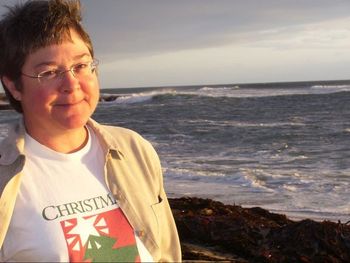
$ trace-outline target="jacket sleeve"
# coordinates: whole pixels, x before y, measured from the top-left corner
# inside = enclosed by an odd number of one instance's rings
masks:
[[[152,255],[155,261],[166,262],[181,262],[181,248],[178,234],[172,212],[164,189],[162,169],[158,155],[150,142],[146,140],[138,134],[130,130],[124,128],[107,126],[112,141],[116,142],[115,148],[120,150],[120,155],[112,157],[107,163],[107,178],[108,186],[112,193],[115,194],[120,206],[126,214],[130,222],[135,230],[145,234],[139,236]]]
[[[161,165],[158,155],[154,149],[149,143],[151,148],[151,152],[153,152],[153,158],[155,172],[157,175],[159,182],[159,190],[158,194],[159,196],[158,201],[160,202],[152,206],[153,209],[161,222],[159,222],[160,228],[160,245],[161,255],[160,262],[181,262],[181,248],[178,234],[174,219],[168,200],[166,193],[164,189],[163,176]]]

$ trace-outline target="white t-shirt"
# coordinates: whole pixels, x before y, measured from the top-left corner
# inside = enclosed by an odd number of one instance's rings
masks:
[[[131,226],[106,186],[104,178],[104,155],[99,143],[93,132],[89,130],[89,140],[84,148],[76,152],[69,154],[58,153],[41,144],[26,134],[25,139],[25,149],[26,161],[23,173],[23,180],[17,197],[13,216],[0,255],[0,261],[83,262],[100,261],[107,262],[127,262],[136,261],[149,262],[153,261],[152,257],[134,232]]]

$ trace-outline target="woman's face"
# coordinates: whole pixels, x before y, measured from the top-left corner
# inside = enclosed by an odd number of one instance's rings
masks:
[[[54,84],[42,82],[38,79],[25,76],[21,77],[22,88],[21,91],[15,91],[14,97],[20,100],[23,110],[23,115],[26,128],[29,134],[37,134],[37,132],[44,131],[57,135],[61,135],[69,130],[82,128],[93,113],[97,105],[99,98],[99,86],[98,79],[95,72],[82,78],[73,76],[72,71],[68,71],[62,74],[62,79]],[[87,46],[75,31],[71,31],[71,41],[67,40],[60,44],[47,46],[29,54],[22,69],[22,73],[28,75],[35,76],[42,72],[53,70],[67,71],[73,66],[82,63],[92,62],[92,58]]]

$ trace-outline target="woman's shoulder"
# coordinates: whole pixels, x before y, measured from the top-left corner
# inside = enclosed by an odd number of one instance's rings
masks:
[[[113,148],[118,149],[123,151],[144,153],[145,154],[151,154],[152,156],[157,155],[153,146],[151,142],[136,131],[126,128],[112,125],[100,124],[94,121],[90,121],[90,125],[92,125],[94,130],[97,132],[98,137],[102,139],[105,143]]]
[[[124,146],[133,144],[134,145],[138,144],[137,145],[145,147],[152,147],[150,142],[146,139],[140,134],[136,131],[126,128],[118,126],[111,125],[105,124],[100,124],[94,121],[90,123],[100,136],[102,136],[104,139],[108,144],[113,143],[111,144],[115,143],[118,145],[124,145]]]
[[[128,128],[123,127],[119,126],[107,125],[101,125],[102,127],[112,134],[116,134],[121,135],[133,137],[142,137],[139,133],[135,131]]]
[[[148,143],[147,139],[146,139],[140,134],[136,131],[126,128],[118,126],[104,125],[102,125],[103,129],[105,129],[115,140],[119,141],[123,140],[132,141],[139,141],[144,143]]]

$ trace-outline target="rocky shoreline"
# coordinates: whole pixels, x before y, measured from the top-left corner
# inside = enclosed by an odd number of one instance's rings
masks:
[[[332,222],[328,221],[318,222],[309,219],[298,221],[291,220],[284,215],[273,213],[261,208],[245,208],[235,205],[228,205],[209,199],[182,197],[184,198],[170,198],[169,200],[175,219],[178,230],[183,251],[183,261],[216,261],[239,262],[311,262],[350,262],[350,223]]]

